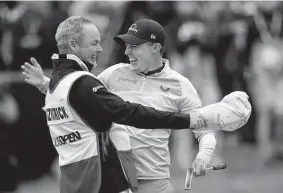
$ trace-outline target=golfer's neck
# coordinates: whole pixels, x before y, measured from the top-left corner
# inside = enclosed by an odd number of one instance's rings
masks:
[[[142,73],[147,73],[151,71],[157,70],[158,69],[162,67],[163,66],[162,59],[163,58],[159,58],[161,59],[153,60],[147,64],[148,68],[146,71],[148,72],[144,72]]]

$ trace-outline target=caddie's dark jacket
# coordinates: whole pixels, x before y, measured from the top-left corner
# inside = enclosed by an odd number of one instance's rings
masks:
[[[74,163],[61,167],[61,183],[60,187],[61,193],[99,193],[113,193],[117,193],[130,188],[134,190],[137,188],[137,182],[135,174],[131,171],[133,175],[125,177],[123,169],[128,170],[131,166],[127,168],[121,166],[121,157],[118,156],[117,151],[114,145],[108,137],[108,133],[113,123],[123,124],[145,129],[145,128],[154,129],[162,128],[175,129],[185,129],[190,127],[190,119],[189,115],[182,115],[179,113],[159,111],[149,107],[145,107],[139,104],[126,102],[116,95],[108,91],[99,80],[92,76],[84,75],[75,80],[68,93],[68,100],[69,104],[81,120],[91,129],[97,134],[98,145],[100,158],[100,164],[95,164],[88,160],[81,160],[79,166]],[[58,59],[53,59],[53,65],[54,71],[49,86],[51,94],[60,83],[64,79],[74,72],[83,70],[76,60],[67,59],[67,55],[60,54]],[[131,164],[131,156],[129,153],[128,157],[123,158]],[[88,69],[91,69],[91,64],[84,62]],[[70,179],[70,175],[75,178]],[[88,175],[85,174],[86,170]]]

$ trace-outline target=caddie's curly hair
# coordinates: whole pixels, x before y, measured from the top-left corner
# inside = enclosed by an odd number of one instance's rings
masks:
[[[58,27],[55,36],[55,38],[57,42],[57,46],[59,50],[60,53],[64,53],[64,52],[69,50],[69,40],[71,39],[75,40],[79,45],[83,38],[82,29],[84,24],[92,23],[88,18],[81,16],[72,16],[64,20]]]

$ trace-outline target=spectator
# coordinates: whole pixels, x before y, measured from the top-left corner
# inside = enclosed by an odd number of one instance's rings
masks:
[[[257,10],[254,15],[254,19],[249,26],[247,40],[246,58],[250,58],[251,60],[250,70],[254,76],[250,81],[249,87],[250,86],[252,93],[253,100],[254,98],[257,115],[256,123],[257,133],[257,139],[259,150],[263,163],[271,163],[278,158],[283,158],[282,143],[282,129],[283,105],[282,101],[283,79],[282,80],[283,70],[282,44],[283,36],[283,23],[282,2],[263,2],[261,3],[257,3]]]
[[[14,97],[10,94],[8,86],[1,84],[0,87],[0,144],[0,171],[1,169],[0,176],[0,192],[12,191],[16,190],[18,183],[18,170],[16,160],[14,154],[10,137],[11,137],[11,126],[18,120],[19,116],[19,108],[17,102]]]

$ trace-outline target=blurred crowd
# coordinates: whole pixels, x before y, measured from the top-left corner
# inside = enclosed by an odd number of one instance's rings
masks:
[[[1,74],[20,71],[20,66],[32,56],[36,58],[43,68],[52,69],[51,55],[58,52],[54,36],[57,26],[70,15],[79,15],[88,16],[99,29],[102,39],[101,45],[104,50],[98,58],[99,68],[106,68],[119,62],[128,62],[128,58],[124,54],[124,48],[116,44],[112,38],[118,34],[125,33],[132,22],[142,18],[150,18],[159,22],[165,29],[167,33],[166,51],[164,56],[171,61],[172,68],[188,78],[196,88],[205,106],[218,101],[225,95],[236,90],[246,91],[251,97],[253,112],[248,124],[231,135],[227,133],[219,133],[217,137],[219,146],[216,154],[221,154],[222,142],[226,140],[235,140],[239,143],[249,143],[257,145],[263,163],[268,164],[275,160],[283,159],[283,43],[283,3],[278,1],[272,2],[265,2],[223,1],[217,2],[189,1],[178,1],[174,2],[166,1],[80,1],[76,2],[68,1],[5,1],[0,3],[0,73],[0,146],[0,165],[10,171],[10,178],[6,178],[11,184],[0,181],[0,188],[14,190],[17,181],[24,179],[30,179],[48,171],[56,155],[50,141],[43,114],[36,113],[43,105],[43,96],[23,82],[19,84],[13,84],[2,80]],[[34,149],[35,143],[39,143],[44,152]],[[47,168],[39,169],[34,163],[43,163]],[[32,172],[35,167],[38,173]],[[16,168],[21,168],[19,173]],[[21,131],[14,129],[19,127]]]

